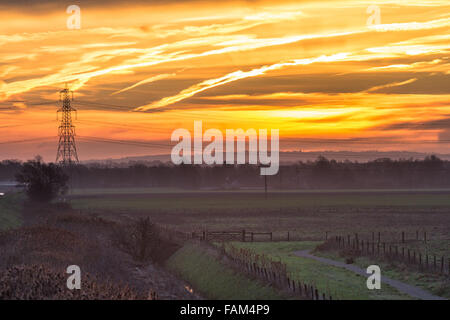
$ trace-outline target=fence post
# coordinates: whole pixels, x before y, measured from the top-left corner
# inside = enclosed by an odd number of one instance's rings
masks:
[[[428,267],[429,261],[428,254],[426,254],[426,268],[428,271]]]
[[[441,272],[443,275],[444,271],[444,256],[442,256],[441,261]]]
[[[287,241],[290,241],[290,233],[288,230],[287,235]]]
[[[254,240],[254,234],[255,233],[251,232],[251,242],[255,241]]]
[[[317,287],[315,290],[315,296],[316,300],[319,300],[319,295]]]
[[[416,240],[419,240],[419,232],[420,231],[416,230]]]
[[[273,235],[271,231],[270,233],[270,241],[274,240],[273,239]]]
[[[437,267],[436,260],[436,255],[434,255],[434,270],[435,272]]]
[[[424,242],[426,243],[427,242],[426,231],[424,231]]]
[[[405,233],[406,232],[402,231],[402,243],[405,243]]]
[[[245,242],[245,229],[243,229],[242,232],[242,242]]]
[[[422,255],[423,254],[419,253],[419,269],[422,270]]]
[[[446,259],[448,260],[447,263],[448,271],[449,276],[450,274],[450,258]]]
[[[346,236],[348,237],[348,246],[350,246],[350,235]]]
[[[372,242],[376,241],[375,240],[375,234],[376,233],[372,232]]]
[[[378,232],[378,243],[382,242],[381,241],[381,232]]]

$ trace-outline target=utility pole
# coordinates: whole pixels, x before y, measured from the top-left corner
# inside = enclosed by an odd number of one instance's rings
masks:
[[[58,132],[59,136],[59,140],[57,152],[56,161],[63,165],[68,165],[79,162],[75,141],[75,127],[72,123],[72,117],[71,115],[73,111],[77,112],[71,105],[71,99],[73,102],[73,91],[68,90],[67,83],[65,89],[60,91],[60,101],[62,101],[62,107],[57,111],[57,115],[60,111],[62,113],[62,117]]]

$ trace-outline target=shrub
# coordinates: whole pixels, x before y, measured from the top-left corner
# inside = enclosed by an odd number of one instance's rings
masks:
[[[36,157],[36,159],[25,162],[22,166],[21,170],[16,175],[16,181],[25,185],[26,191],[29,198],[34,201],[43,202],[49,202],[60,194],[64,194],[67,190],[68,176],[63,171],[61,167],[52,163],[47,164],[42,162],[41,158]]]
[[[82,277],[81,290],[69,290],[66,285],[68,275],[64,272],[58,272],[42,265],[32,265],[30,266],[14,266],[0,273],[0,300],[93,300],[120,300],[143,299],[131,289],[126,286],[115,285],[109,282],[105,283],[96,281],[98,280],[86,273]]]

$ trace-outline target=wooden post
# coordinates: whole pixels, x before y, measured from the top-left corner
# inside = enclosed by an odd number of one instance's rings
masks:
[[[402,243],[405,243],[405,233],[406,232],[402,231]]]
[[[315,291],[315,299],[318,300],[319,300],[319,296],[318,289],[313,290]]]
[[[254,234],[255,233],[251,232],[251,242],[255,241],[254,240]]]
[[[385,255],[386,251],[386,243],[383,242],[383,252]]]
[[[408,262],[410,262],[410,249],[408,249]]]
[[[436,255],[434,255],[434,270],[436,270],[437,266],[436,259]]]
[[[348,246],[350,246],[350,235],[347,236],[348,240]]]
[[[270,241],[274,240],[273,239],[273,235],[271,231],[270,233]]]
[[[328,231],[326,231],[325,240],[328,240]]]
[[[420,231],[416,230],[416,240],[419,240],[419,232]]]
[[[402,247],[402,260],[404,260],[405,256],[405,249],[406,248]]]
[[[426,244],[427,240],[426,231],[424,231],[424,241]]]
[[[441,259],[441,272],[443,275],[444,271],[444,256],[442,256]]]
[[[428,254],[426,254],[426,269],[428,269],[429,259]]]
[[[422,255],[423,254],[419,253],[419,268],[421,271],[422,267]]]
[[[378,232],[378,241],[380,244],[381,240],[381,234],[382,233]]]
[[[372,242],[376,241],[375,240],[375,234],[376,233],[372,232]]]
[[[290,233],[288,230],[287,235],[287,241],[290,241]]]
[[[245,242],[246,238],[245,240],[245,229],[243,229],[242,232],[242,242]]]
[[[300,296],[302,295],[302,286],[300,281],[298,281],[297,284],[298,291]]]
[[[447,263],[448,271],[449,276],[450,274],[450,258],[446,259],[448,260]]]

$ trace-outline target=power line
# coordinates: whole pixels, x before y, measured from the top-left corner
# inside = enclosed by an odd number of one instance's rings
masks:
[[[153,148],[157,147],[161,148],[172,148],[172,146],[166,144],[151,142],[136,141],[128,140],[111,139],[95,137],[83,136],[77,136],[80,140],[84,140],[92,142],[109,143],[121,144],[128,145],[136,146]]]

